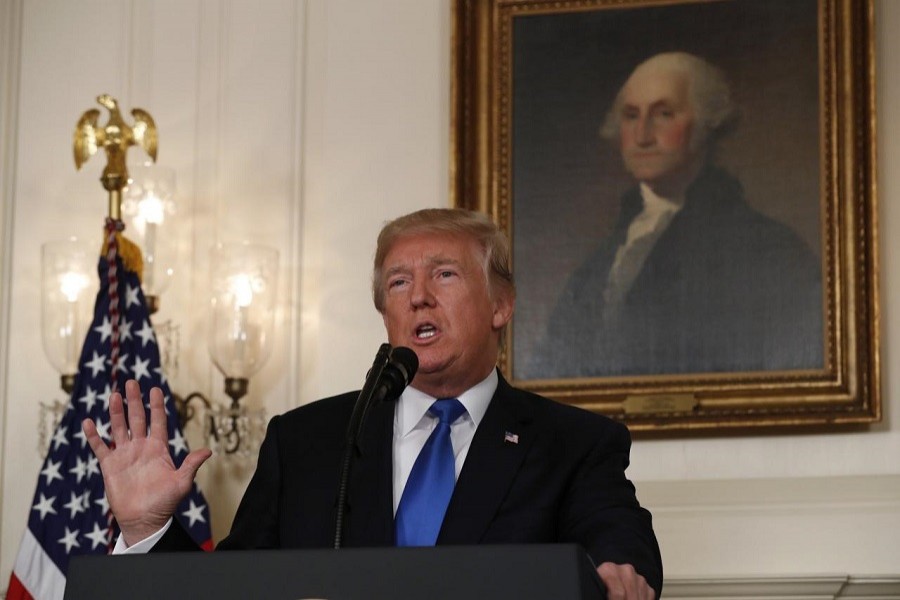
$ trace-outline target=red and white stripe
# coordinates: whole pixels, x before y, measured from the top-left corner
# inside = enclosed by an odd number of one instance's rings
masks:
[[[64,595],[66,580],[65,576],[45,552],[38,541],[30,530],[26,528],[16,560],[6,597],[7,600],[62,600]]]

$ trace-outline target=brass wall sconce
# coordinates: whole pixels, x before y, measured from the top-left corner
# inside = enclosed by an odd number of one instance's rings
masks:
[[[217,405],[198,392],[190,394],[183,399],[176,397],[176,405],[183,424],[188,422],[197,414],[190,405],[195,398],[201,402],[206,412],[206,432],[211,448],[226,455],[238,454],[247,457],[255,454],[264,434],[265,416],[262,410],[251,410],[240,402],[249,389],[249,380],[263,365],[271,353],[275,319],[275,295],[277,286],[278,252],[266,246],[247,244],[220,244],[213,251],[210,279],[211,301],[211,319],[208,330],[208,350],[214,364],[225,377],[225,392],[231,400],[230,406]]]
[[[235,243],[217,245],[212,252],[209,284],[210,300],[207,347],[212,361],[225,377],[225,392],[231,403],[219,404],[197,391],[182,397],[172,392],[182,427],[198,415],[192,404],[196,399],[202,407],[203,437],[216,453],[248,459],[256,455],[265,430],[266,419],[264,410],[250,408],[242,401],[248,393],[250,377],[257,373],[271,353],[274,332],[278,263],[278,251],[262,245]],[[42,331],[44,350],[49,361],[60,374],[62,390],[68,395],[72,394],[81,346],[91,321],[91,308],[98,286],[96,273],[99,256],[96,244],[74,240],[45,243],[42,250]],[[151,315],[159,309],[161,296],[169,286],[177,260],[172,225],[178,209],[174,199],[175,180],[173,170],[151,165],[129,167],[129,184],[123,191],[122,215],[134,240],[141,247],[144,261],[141,285]],[[66,408],[66,402],[53,401],[41,404],[40,453],[45,453],[49,436],[56,428]],[[154,327],[161,336],[179,333],[168,321]]]

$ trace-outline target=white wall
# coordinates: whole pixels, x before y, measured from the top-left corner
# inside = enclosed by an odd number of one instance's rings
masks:
[[[44,359],[39,336],[39,252],[42,241],[97,232],[105,214],[106,197],[96,180],[103,160],[96,157],[78,174],[71,161],[71,132],[78,117],[102,91],[116,95],[125,107],[140,106],[152,112],[160,129],[160,163],[176,168],[183,216],[178,234],[182,269],[164,298],[160,319],[172,319],[182,327],[181,368],[172,383],[181,394],[197,388],[222,400],[221,381],[206,357],[202,321],[207,249],[216,240],[246,239],[279,247],[281,254],[280,334],[273,357],[251,384],[251,403],[272,413],[358,386],[384,333],[369,296],[369,274],[375,236],[384,220],[417,208],[448,205],[450,42],[450,0],[221,0],[1,0],[0,9],[0,118],[0,153],[0,477],[0,590],[5,586],[27,518],[40,462],[36,449],[38,401],[61,397],[56,375]],[[899,248],[900,210],[892,200],[900,195],[900,76],[885,57],[900,56],[900,42],[890,32],[900,26],[900,3],[878,3],[879,65],[879,132],[885,420],[867,432],[635,442],[630,473],[644,502],[654,511],[668,576],[900,573],[900,413],[892,408],[898,395],[890,367],[892,349],[900,340],[900,320],[892,318],[892,307],[900,307],[900,269],[889,258]],[[225,534],[248,472],[214,458],[199,480],[212,505],[216,539]]]

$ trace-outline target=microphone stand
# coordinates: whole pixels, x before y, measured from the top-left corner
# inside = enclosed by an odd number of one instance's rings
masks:
[[[340,549],[342,540],[347,501],[349,474],[359,435],[363,421],[370,405],[383,372],[389,361],[391,349],[390,344],[385,343],[380,346],[371,369],[353,407],[345,438],[345,446],[341,464],[340,480],[337,499],[334,544],[334,549]]]

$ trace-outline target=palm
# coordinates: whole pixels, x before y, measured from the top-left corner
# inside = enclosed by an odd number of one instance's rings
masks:
[[[123,526],[131,521],[139,520],[149,513],[156,511],[172,513],[179,502],[183,486],[165,445],[153,438],[134,439],[107,455],[100,463],[108,498],[118,521]]]
[[[112,445],[108,446],[101,440],[92,421],[87,420],[82,424],[89,443],[99,461],[111,510],[119,525],[127,543],[131,545],[162,528],[175,511],[178,504],[188,493],[197,469],[212,454],[205,449],[190,453],[180,468],[176,468],[169,453],[165,411],[161,391],[155,387],[150,393],[150,426],[148,431],[140,390],[136,382],[126,382],[129,418],[126,423],[121,396],[115,393],[110,400],[110,414]]]

